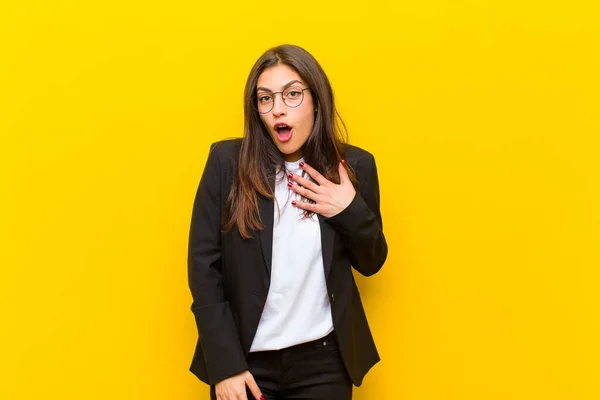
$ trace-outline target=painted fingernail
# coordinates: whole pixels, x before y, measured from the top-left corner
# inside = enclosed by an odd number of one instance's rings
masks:
[[[294,207],[296,205],[296,201],[292,201],[291,205],[292,204]]]
[[[292,179],[293,178],[293,174],[291,173],[289,173],[288,176],[289,179]]]
[[[299,166],[302,168],[305,164],[304,162],[300,162]]]
[[[261,395],[260,400],[266,400],[264,396]]]
[[[346,160],[342,160],[342,162],[346,167],[347,165],[347,164]]]
[[[293,186],[292,182],[288,182],[287,186],[291,188]]]

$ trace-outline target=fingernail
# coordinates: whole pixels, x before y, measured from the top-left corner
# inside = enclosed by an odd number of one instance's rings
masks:
[[[260,400],[266,400],[264,396],[261,395]]]
[[[296,201],[292,201],[291,205],[292,204],[294,207],[296,205]]]
[[[305,163],[304,162],[300,162],[299,166],[302,168],[303,167]]]
[[[287,186],[291,188],[293,186],[292,182],[288,182]]]
[[[346,160],[342,160],[342,162],[346,167],[347,165],[347,164]]]
[[[293,178],[293,174],[291,173],[289,173],[288,176],[289,179],[292,179]]]

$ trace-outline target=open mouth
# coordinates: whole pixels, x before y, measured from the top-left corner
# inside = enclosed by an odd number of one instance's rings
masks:
[[[281,123],[274,126],[277,133],[277,137],[280,142],[286,142],[290,140],[292,136],[293,130],[293,128],[286,124]]]

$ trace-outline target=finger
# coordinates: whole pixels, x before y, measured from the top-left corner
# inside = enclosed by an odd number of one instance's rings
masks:
[[[215,390],[216,400],[227,400],[227,398],[224,394],[222,389],[218,384],[216,387],[215,385]]]
[[[306,198],[310,199],[314,201],[317,201],[317,194],[312,191],[305,188],[303,188],[290,182],[289,184],[288,182],[288,187],[295,192]]]
[[[292,201],[293,206],[301,209],[310,211],[318,213],[321,209],[320,208],[317,204],[314,204],[306,202],[298,201]]]
[[[313,191],[317,193],[319,190],[320,186],[309,180],[299,175],[297,175],[290,173],[288,176],[288,178],[296,182],[302,186]]]
[[[245,381],[248,388],[256,400],[259,400],[264,399],[261,392],[252,375],[249,372],[248,376]]]
[[[349,180],[349,177],[346,168],[346,164],[345,160],[341,160],[343,161],[339,163],[338,171],[339,171],[340,180],[340,184],[342,185],[346,184]]]
[[[301,163],[300,165],[302,169],[308,173],[319,185],[323,185],[327,183],[329,183],[329,181],[325,178],[317,171],[306,163]]]

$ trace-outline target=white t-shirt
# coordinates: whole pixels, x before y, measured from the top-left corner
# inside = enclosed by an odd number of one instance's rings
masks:
[[[300,196],[287,187],[287,173],[292,172],[297,175],[303,175],[299,164],[303,159],[293,162],[285,162],[286,171],[279,171],[275,186],[276,201],[274,215],[271,281],[266,303],[250,351],[277,350],[323,337],[333,330],[333,324],[329,299],[326,286],[322,256],[320,228],[316,213],[311,219],[303,218],[303,210],[292,206],[292,200],[300,201]]]

